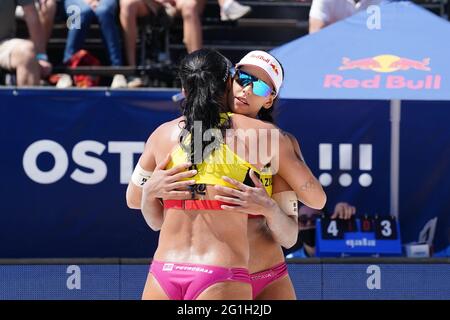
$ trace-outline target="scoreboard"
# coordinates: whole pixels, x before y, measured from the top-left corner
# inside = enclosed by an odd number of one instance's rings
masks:
[[[398,256],[402,254],[399,225],[397,219],[392,216],[365,216],[361,218],[357,218],[353,217],[349,220],[337,219],[332,219],[328,216],[323,215],[316,220],[316,255],[320,257],[359,256]]]

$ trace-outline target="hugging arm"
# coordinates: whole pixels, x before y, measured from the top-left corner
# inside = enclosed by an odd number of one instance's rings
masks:
[[[315,177],[304,161],[297,141],[293,136],[285,134],[279,134],[279,152],[276,154],[274,163],[277,163],[278,174],[283,178],[296,193],[299,201],[311,208],[320,210],[325,206],[326,200],[326,195],[319,181]]]
[[[250,172],[250,176],[255,186],[254,187],[248,186],[234,179],[227,177],[222,177],[225,181],[235,186],[236,189],[223,186],[215,186],[215,188],[222,195],[216,195],[214,199],[226,202],[232,205],[222,205],[222,209],[234,212],[239,212],[245,214],[259,214],[264,216],[268,227],[274,240],[284,247],[289,248],[293,246],[297,241],[298,232],[297,221],[297,216],[291,213],[294,210],[285,210],[290,212],[285,212],[283,206],[269,196],[261,182],[256,176],[252,169]],[[273,197],[275,198],[289,188],[280,177],[274,176],[273,179],[274,192]]]

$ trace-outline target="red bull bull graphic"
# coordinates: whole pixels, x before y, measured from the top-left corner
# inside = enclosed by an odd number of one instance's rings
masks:
[[[271,63],[270,65],[276,74],[277,75],[279,75],[279,72],[277,66],[275,64]]]
[[[345,56],[342,60],[342,63],[338,70],[343,72],[340,74],[326,74],[323,83],[324,88],[340,88],[351,89],[355,88],[370,89],[384,88],[389,89],[431,90],[437,90],[441,88],[441,76],[438,74],[430,74],[431,69],[430,64],[431,59],[427,57],[421,60],[417,60],[388,54],[359,59],[351,59]],[[344,72],[348,70],[361,70],[379,73],[369,78],[349,78]],[[407,71],[413,70],[427,72],[420,78],[415,77],[414,80],[403,75],[386,75],[384,74],[399,71]]]
[[[342,62],[342,66],[338,68],[341,70],[359,69],[364,70],[372,70],[377,68],[381,68],[381,66],[380,62],[379,62],[373,58],[368,58],[356,60],[352,60],[348,58],[344,57]]]
[[[432,70],[428,67],[430,60],[429,58],[426,58],[421,61],[418,61],[405,58],[401,58],[398,60],[393,62],[390,66],[392,68],[402,70],[416,69],[417,70],[429,71]]]

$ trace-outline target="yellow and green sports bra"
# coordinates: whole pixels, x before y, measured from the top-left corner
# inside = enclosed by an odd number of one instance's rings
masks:
[[[229,148],[227,144],[222,142],[219,147],[213,150],[201,163],[196,165],[197,173],[194,177],[182,179],[185,180],[195,180],[197,184],[202,184],[219,185],[236,188],[222,179],[222,176],[227,176],[250,186],[254,186],[249,174],[250,169],[253,169],[257,177],[259,177],[263,185],[269,196],[272,196],[272,174],[269,166],[264,167],[263,170],[259,170],[254,166],[240,157],[233,151]],[[171,153],[171,160],[166,169],[169,169],[183,163],[187,162],[187,154],[179,144]],[[189,136],[185,141],[189,144]],[[228,113],[229,117],[233,113]]]

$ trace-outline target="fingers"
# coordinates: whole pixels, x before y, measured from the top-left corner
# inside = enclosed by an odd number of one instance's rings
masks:
[[[332,216],[331,215],[331,219],[335,219],[338,218],[346,220],[351,219],[352,217],[356,212],[356,208],[347,204],[343,203],[338,203],[340,204],[336,205],[335,210]]]
[[[197,172],[196,170],[191,170],[189,171],[185,171],[178,173],[172,175],[168,180],[170,182],[180,181],[181,180],[186,178],[190,178],[198,173]],[[167,173],[170,174],[170,172]]]
[[[245,191],[251,188],[242,183],[234,179],[230,178],[226,176],[222,176],[222,179],[227,182],[235,186],[239,189],[243,191]]]
[[[345,217],[345,208],[343,206],[337,205],[336,206],[333,215],[332,214],[331,219],[335,219],[339,218],[340,219],[344,219]]]
[[[239,198],[240,198],[243,196],[242,191],[241,191],[231,188],[217,185],[213,187],[218,191],[224,194],[232,196]]]
[[[170,175],[170,176],[180,172],[186,171],[192,164],[190,163],[184,163],[179,165],[178,165],[172,168],[167,170],[167,174]]]
[[[348,219],[351,219],[352,217],[356,212],[356,208],[352,206],[349,206],[348,215]]]
[[[185,189],[189,186],[192,185],[194,185],[196,181],[194,180],[191,180],[187,181],[179,181],[172,183],[168,185],[168,188],[170,188],[170,190],[174,190]]]
[[[345,215],[344,219],[348,220],[349,219],[350,219],[352,215],[351,210],[352,212],[352,208],[349,206],[345,208]]]
[[[155,171],[158,170],[162,170],[166,168],[166,167],[169,163],[171,159],[171,154],[169,153],[164,159],[163,161],[156,165]]]
[[[52,67],[48,62],[42,60],[38,60],[38,63],[40,67],[42,76],[45,77],[46,77],[51,73]]]
[[[351,206],[346,203],[344,203],[340,208],[341,215],[340,213],[341,218],[346,220],[351,219],[351,217],[355,214],[356,210],[355,207]]]
[[[241,211],[241,208],[239,206],[235,206],[221,205],[221,209],[224,210],[229,211],[236,212],[244,214],[248,214],[246,213]]]
[[[218,200],[224,202],[241,206],[246,204],[245,202],[237,198],[225,197],[226,196],[215,195],[215,200]]]
[[[260,188],[264,187],[263,186],[261,182],[257,176],[256,176],[254,171],[252,168],[249,173],[250,177],[252,180],[255,186],[255,187]]]

